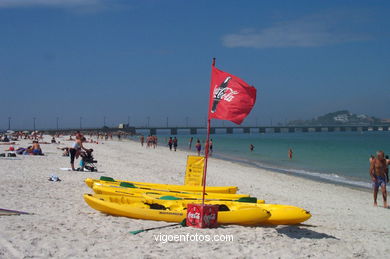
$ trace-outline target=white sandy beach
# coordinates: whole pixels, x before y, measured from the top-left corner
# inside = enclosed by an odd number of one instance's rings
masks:
[[[61,157],[62,151],[57,149],[60,145],[53,144],[41,145],[46,157],[18,156],[17,161],[0,157],[0,208],[27,211],[35,214],[16,216],[0,216],[0,258],[112,258],[158,258],[163,257],[174,258],[221,257],[276,258],[305,258],[309,257],[324,258],[349,258],[353,257],[370,258],[390,258],[390,209],[384,209],[381,195],[379,195],[378,208],[372,207],[372,193],[268,171],[212,158],[209,161],[207,185],[237,185],[242,193],[249,193],[269,203],[289,204],[304,208],[312,213],[312,218],[300,226],[249,227],[231,226],[215,229],[202,229],[174,227],[132,235],[128,231],[166,225],[171,223],[139,220],[105,215],[89,207],[84,201],[82,195],[91,191],[82,181],[88,177],[110,176],[119,179],[176,184],[183,184],[187,151],[170,152],[164,145],[154,149],[141,148],[138,143],[127,141],[104,141],[104,144],[85,144],[95,150],[94,155],[98,162],[100,173],[59,171],[59,167],[69,167],[69,157]],[[233,234],[234,242],[170,242],[165,244],[155,241],[154,236],[160,234]],[[51,182],[47,180],[52,173],[61,177],[62,182]],[[26,148],[28,141],[20,141],[18,145]],[[1,146],[1,153],[7,147]]]

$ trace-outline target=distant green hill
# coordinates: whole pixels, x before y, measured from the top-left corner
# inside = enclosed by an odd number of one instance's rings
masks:
[[[389,124],[387,120],[383,120],[378,118],[369,116],[364,114],[357,115],[352,113],[347,110],[338,111],[326,114],[310,120],[298,120],[290,121],[287,125],[311,125],[315,126],[326,125],[360,125],[381,124]]]

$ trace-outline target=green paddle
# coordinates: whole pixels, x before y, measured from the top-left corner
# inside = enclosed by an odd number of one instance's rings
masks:
[[[160,229],[170,227],[176,226],[180,225],[184,227],[186,226],[186,220],[185,218],[182,222],[168,225],[164,226],[151,228],[139,230],[134,231],[130,231],[129,233],[135,235],[140,233],[145,232],[152,230]]]

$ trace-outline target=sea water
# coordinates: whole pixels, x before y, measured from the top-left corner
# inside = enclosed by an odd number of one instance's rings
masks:
[[[390,154],[390,132],[381,131],[383,132],[337,132],[305,133],[265,133],[261,134],[257,133],[243,134],[219,134],[211,135],[213,142],[213,156],[220,158],[246,163],[259,167],[283,173],[294,174],[319,180],[328,181],[356,186],[369,188],[371,186],[369,174],[369,159],[370,155],[375,155],[377,150],[383,150],[386,154]],[[182,149],[188,149],[188,143],[191,135],[177,135],[179,146]],[[196,139],[200,139],[203,151],[206,135],[193,135],[192,150],[195,150]],[[169,135],[161,135],[159,138],[159,146],[166,146],[166,142]],[[293,151],[293,157],[290,161],[288,157],[288,151],[291,147]],[[250,151],[250,143],[255,146],[253,152]]]

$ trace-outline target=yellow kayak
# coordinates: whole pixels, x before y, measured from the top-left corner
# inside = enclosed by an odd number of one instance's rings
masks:
[[[162,200],[144,197],[133,197],[113,195],[84,194],[84,198],[87,204],[94,209],[110,215],[123,216],[138,219],[174,222],[182,222],[186,217],[188,201],[180,200]],[[259,225],[272,215],[269,212],[259,207],[254,206],[249,203],[245,203],[225,201],[223,203],[216,201],[207,201],[206,204],[216,204],[220,205],[217,219],[219,224],[224,225],[237,225],[252,226]]]
[[[258,204],[255,205],[266,210],[271,213],[271,217],[265,220],[262,224],[277,225],[292,225],[301,223],[311,218],[310,212],[298,207],[288,205],[274,204],[268,204]]]
[[[110,177],[105,177],[103,176],[98,179],[93,179],[89,178],[85,179],[85,183],[86,183],[88,187],[92,188],[93,184],[97,182],[100,183],[109,183],[112,185],[118,185],[122,182],[129,183],[135,187],[144,188],[149,188],[155,190],[167,191],[190,192],[203,192],[203,186],[177,185],[161,184],[153,183],[149,183],[135,182],[129,181],[115,180]],[[206,186],[206,193],[228,193],[235,194],[238,189],[236,186]]]
[[[93,191],[97,194],[115,195],[132,196],[130,197],[139,196],[143,194],[152,195],[153,197],[158,198],[162,196],[174,196],[180,198],[195,200],[202,200],[202,193],[196,192],[192,193],[188,192],[179,193],[175,192],[150,190],[142,188],[129,188],[125,186],[117,185],[110,185],[109,183],[105,183],[95,182],[92,186]],[[206,193],[205,199],[210,200],[219,200],[234,201],[258,203],[264,203],[264,200],[258,200],[254,197],[250,197],[250,195],[244,194],[213,193]]]
[[[235,200],[231,202],[239,202],[237,203],[245,202],[249,206],[253,206],[261,208],[270,212],[271,216],[261,223],[264,225],[292,225],[301,223],[311,218],[311,214],[307,211],[301,208],[294,206],[289,205],[273,204],[265,204],[263,200],[260,200],[256,202],[253,200],[245,200],[246,198]],[[150,200],[152,199],[152,202],[161,202],[161,200],[165,200],[169,203],[170,200],[180,200],[186,204],[193,203],[200,203],[201,200],[197,200],[194,198],[181,198],[176,195],[174,196],[163,196],[156,194],[144,193],[142,196]],[[225,200],[207,200],[214,204],[225,204]]]

